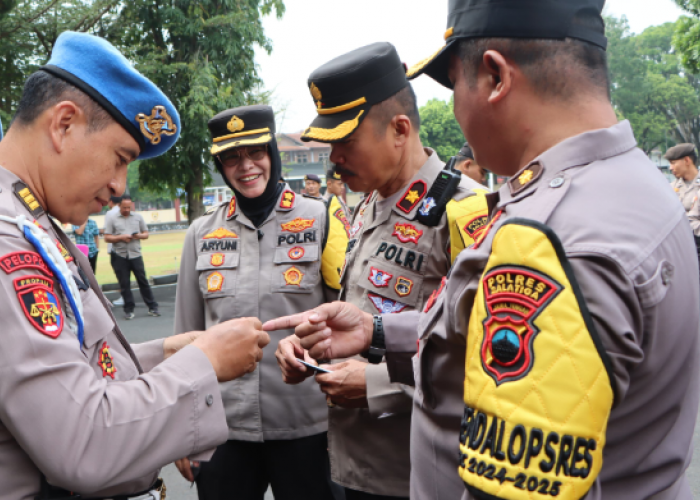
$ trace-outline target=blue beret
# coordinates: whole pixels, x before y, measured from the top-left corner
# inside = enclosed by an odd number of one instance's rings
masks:
[[[145,159],[156,157],[166,152],[179,138],[181,127],[179,115],[171,102],[157,86],[137,71],[117,49],[104,39],[88,34],[67,31],[61,34],[56,41],[49,61],[41,69],[74,85],[92,98],[106,110],[139,144],[141,153],[138,158]]]

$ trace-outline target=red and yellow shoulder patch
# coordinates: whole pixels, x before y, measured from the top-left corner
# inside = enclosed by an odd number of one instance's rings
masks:
[[[28,275],[14,279],[14,286],[23,311],[32,326],[42,333],[52,338],[57,338],[62,331],[64,323],[60,302],[54,293],[52,281],[41,275]]]
[[[99,352],[99,358],[98,365],[102,368],[103,374],[103,378],[108,376],[114,379],[117,370],[114,364],[112,356],[110,352],[110,347],[105,340]]]
[[[235,196],[231,198],[227,214],[227,219],[231,218],[235,213],[236,211],[236,200]]]
[[[298,233],[312,227],[316,219],[309,219],[297,218],[289,222],[281,224],[282,230],[294,233]]]
[[[408,188],[397,204],[396,206],[405,213],[410,213],[424,197],[427,191],[427,185],[425,181],[421,180],[416,180]]]
[[[214,231],[204,236],[202,239],[217,239],[238,238],[238,235],[236,233],[221,227]]]
[[[286,190],[282,195],[280,202],[280,208],[285,209],[289,209],[293,208],[296,195],[294,191]]]

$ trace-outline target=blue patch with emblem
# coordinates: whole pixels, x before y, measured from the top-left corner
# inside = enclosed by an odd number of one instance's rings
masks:
[[[419,213],[424,216],[428,216],[429,215],[431,210],[436,206],[436,203],[433,197],[429,197],[424,200],[423,201],[421,208],[419,209]]]

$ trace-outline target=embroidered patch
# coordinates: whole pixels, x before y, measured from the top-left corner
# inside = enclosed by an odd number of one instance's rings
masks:
[[[201,238],[204,240],[215,239],[238,238],[238,235],[235,233],[222,227],[221,227]]]
[[[64,246],[62,244],[60,241],[56,240],[56,244],[58,249],[60,252],[66,263],[69,263],[74,261],[74,259]]]
[[[414,242],[416,245],[423,234],[423,231],[417,229],[414,225],[407,223],[397,222],[394,227],[394,231],[391,235],[396,237],[403,243]]]
[[[234,133],[244,129],[245,125],[244,121],[240,118],[234,115],[231,119],[227,124],[227,128],[230,132]]]
[[[224,281],[224,277],[220,272],[216,271],[211,274],[207,277],[207,289],[209,293],[214,292],[221,291],[223,286]]]
[[[49,276],[53,276],[52,272],[38,253],[27,251],[18,251],[7,254],[0,258],[0,266],[8,275],[19,270],[28,268],[40,270]]]
[[[236,200],[235,196],[233,197],[232,197],[229,203],[229,206],[226,218],[229,219],[235,214],[236,210]]]
[[[109,350],[110,346],[104,341],[99,353],[99,357],[98,366],[102,367],[103,374],[103,378],[108,376],[114,379],[114,376],[117,370],[114,364],[112,356]]]
[[[480,232],[480,233],[474,243],[470,248],[474,250],[478,249],[483,241],[484,241],[495,224],[500,218],[502,214],[502,210],[497,212],[493,217]]]
[[[396,283],[395,288],[396,293],[400,296],[404,297],[410,294],[412,290],[414,283],[411,279],[405,277],[399,276]]]
[[[447,278],[443,277],[441,281],[441,285],[438,289],[433,291],[426,304],[424,311],[426,313],[430,311],[436,302],[438,297],[442,292],[446,284]]]
[[[177,128],[172,119],[168,114],[164,106],[159,105],[152,109],[151,115],[147,115],[140,113],[136,116],[136,120],[140,123],[140,129],[143,135],[154,145],[160,144],[162,135],[171,136],[177,132]]]
[[[399,245],[382,242],[377,249],[375,256],[379,256],[381,255],[388,261],[394,262],[399,265],[420,272],[425,256],[421,253],[410,249],[404,248]]]
[[[288,254],[289,258],[294,259],[292,260],[297,260],[303,257],[305,253],[305,252],[304,248],[300,247],[294,247],[289,250]]]
[[[280,208],[285,209],[291,209],[294,205],[295,196],[296,196],[294,192],[290,190],[286,190],[283,194],[281,198],[280,204]]]
[[[44,214],[44,211],[27,185],[20,181],[16,181],[13,185],[14,192],[17,197],[32,214],[36,218],[37,218]]]
[[[515,266],[506,266],[494,269],[483,277],[487,315],[484,321],[484,336],[481,353],[483,367],[498,385],[520,379],[530,371],[533,363],[533,343],[539,331],[533,321],[553,298],[561,292],[562,286],[551,278],[541,273],[525,267]]]
[[[349,234],[349,237],[352,238],[360,231],[363,226],[363,222],[361,221],[357,221],[352,227]]]
[[[343,209],[339,207],[334,213],[334,217],[336,217],[343,225],[348,236],[349,237],[351,237],[351,233],[352,229],[350,224]]]
[[[430,212],[436,205],[434,198],[430,197],[429,197],[424,200],[420,209],[419,208],[419,213],[424,216],[429,216]]]
[[[368,297],[371,301],[379,313],[384,314],[388,314],[400,312],[408,306],[397,301],[391,300],[372,293],[368,293]]]
[[[292,266],[283,273],[283,276],[287,285],[301,286],[300,285],[304,276],[304,273],[296,267]]]
[[[38,331],[52,338],[57,338],[62,331],[64,321],[60,303],[53,291],[53,283],[44,277],[37,275],[30,275],[14,279],[14,286],[25,316]]]
[[[304,231],[304,230],[312,227],[316,219],[307,219],[297,218],[289,222],[281,224],[281,229],[288,232],[297,233]]]
[[[387,287],[393,275],[373,267],[370,267],[370,276],[368,276],[368,280],[373,283],[374,286],[379,287]]]
[[[485,215],[480,215],[469,221],[464,227],[463,231],[470,236],[472,240],[476,240],[487,224],[489,218]]]
[[[422,180],[418,180],[411,184],[401,199],[396,206],[405,213],[410,213],[416,205],[420,202],[427,192],[427,184]]]
[[[211,255],[210,264],[217,267],[222,266],[225,260],[225,255],[221,253],[216,253]]]

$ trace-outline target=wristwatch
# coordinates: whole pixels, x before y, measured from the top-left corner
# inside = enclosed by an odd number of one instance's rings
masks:
[[[385,339],[382,317],[379,315],[373,315],[373,332],[371,344],[369,350],[363,353],[370,363],[375,364],[381,363],[386,352]]]

